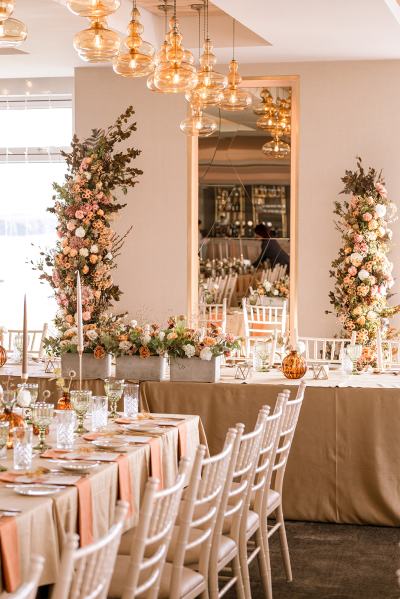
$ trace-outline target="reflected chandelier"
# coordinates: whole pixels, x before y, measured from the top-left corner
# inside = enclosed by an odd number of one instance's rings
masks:
[[[223,97],[220,103],[220,107],[228,111],[240,111],[244,110],[250,106],[252,102],[252,98],[250,94],[244,90],[238,88],[242,80],[238,70],[238,64],[235,58],[235,19],[233,19],[232,52],[232,59],[229,66],[228,85],[223,93]]]
[[[25,24],[19,20],[11,17],[15,6],[15,0],[0,0],[0,47],[16,47],[26,40],[27,36],[27,29]]]
[[[125,77],[137,77],[148,76],[154,69],[154,47],[149,43],[142,40],[141,35],[143,32],[143,26],[140,21],[140,13],[136,6],[136,0],[133,0],[132,18],[128,26],[128,36],[124,39],[124,44],[128,51],[120,52],[114,61],[113,68],[116,73]]]
[[[262,147],[262,151],[268,158],[273,159],[284,159],[290,156],[291,149],[290,145],[282,140],[280,134],[275,133],[274,138],[269,142],[265,143]]]

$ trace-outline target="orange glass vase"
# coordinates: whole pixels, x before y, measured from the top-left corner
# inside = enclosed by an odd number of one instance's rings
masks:
[[[0,344],[0,367],[4,366],[6,364],[7,360],[7,353],[4,347]]]
[[[295,350],[291,350],[287,356],[283,359],[282,364],[282,371],[285,377],[289,379],[299,379],[303,377],[307,371],[307,367],[306,362],[302,355]]]
[[[64,391],[57,403],[57,409],[60,410],[73,410],[70,398],[70,394],[68,391]]]

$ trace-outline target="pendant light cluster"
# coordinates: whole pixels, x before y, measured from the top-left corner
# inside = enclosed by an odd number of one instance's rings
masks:
[[[283,138],[290,138],[291,128],[291,90],[289,90],[287,97],[277,95],[275,101],[268,89],[264,88],[260,94],[261,102],[253,108],[254,113],[260,117],[257,121],[257,127],[263,130],[267,133],[272,136],[272,140],[264,144],[262,148],[263,153],[269,158],[276,159],[283,159],[288,157],[291,151],[290,144],[286,142]]]
[[[246,109],[251,103],[251,95],[239,87],[241,80],[234,55],[235,43],[235,23],[233,19],[233,57],[229,67],[228,77],[215,70],[217,61],[209,34],[208,24],[209,18],[208,0],[202,0],[202,4],[192,5],[199,15],[199,49],[200,47],[201,11],[204,11],[204,36],[198,69],[196,69],[192,52],[184,47],[177,17],[176,0],[173,0],[173,6],[167,4],[167,0],[159,7],[164,13],[167,22],[169,8],[173,10],[163,43],[157,53],[152,45],[142,39],[143,27],[140,21],[140,13],[136,5],[136,0],[132,1],[132,11],[127,33],[122,45],[118,34],[108,27],[106,18],[120,7],[120,0],[67,0],[67,7],[75,14],[89,19],[90,26],[74,36],[74,46],[81,58],[88,62],[112,62],[115,73],[124,77],[147,77],[147,87],[154,92],[172,94],[183,93],[190,106],[190,115],[180,123],[180,128],[187,135],[204,137],[212,134],[217,128],[218,121],[203,112],[206,107],[218,107],[232,111]],[[2,2],[6,4],[12,0],[0,0],[0,7]]]
[[[27,36],[27,29],[25,25],[22,21],[11,17],[15,7],[15,0],[0,0],[0,48],[9,47],[16,47],[26,40]]]

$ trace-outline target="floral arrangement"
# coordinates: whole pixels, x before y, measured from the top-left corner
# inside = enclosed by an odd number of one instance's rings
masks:
[[[341,202],[336,200],[334,212],[339,218],[336,224],[341,234],[343,243],[338,256],[332,263],[330,274],[335,280],[334,290],[329,294],[330,300],[336,314],[343,326],[345,336],[349,336],[356,330],[357,342],[364,345],[371,345],[376,337],[376,333],[386,319],[400,310],[400,306],[389,307],[387,302],[394,282],[392,274],[393,265],[387,257],[392,237],[392,231],[389,226],[396,212],[396,207],[388,198],[382,175],[372,168],[364,170],[361,159],[357,157],[357,171],[347,171],[342,179],[345,185],[342,193],[352,197]]]
[[[164,344],[166,350],[171,357],[187,358],[198,357],[203,360],[208,360],[222,355],[229,356],[230,352],[240,348],[240,339],[229,333],[225,335],[220,327],[213,323],[208,323],[206,330],[199,330],[188,328],[184,317],[176,318],[169,318],[168,327],[165,331]]]
[[[233,258],[224,258],[222,259],[210,259],[200,260],[200,275],[204,277],[225,276],[231,274],[246,274],[254,272],[254,268],[251,264],[249,260],[245,261],[243,259]]]
[[[100,359],[104,358],[109,353],[113,353],[115,346],[115,331],[119,324],[120,320],[120,316],[104,315],[99,317],[97,323],[83,324],[83,337],[84,353],[93,353],[95,358]],[[50,337],[43,342],[48,353],[54,356],[59,356],[64,353],[76,353],[78,344],[77,327],[75,324],[70,325],[57,316],[56,320],[57,326],[57,333],[55,337]]]
[[[135,356],[145,359],[151,356],[157,356],[164,355],[166,351],[164,345],[165,332],[161,330],[161,327],[157,324],[146,325],[142,327],[138,325],[137,321],[133,320],[128,324],[119,324],[114,331],[115,335],[114,354],[118,356],[126,355]]]
[[[286,276],[281,279],[276,281],[273,283],[266,281],[262,284],[257,287],[257,294],[260,296],[274,297],[289,298],[289,276]]]
[[[71,330],[76,321],[76,271],[80,272],[82,284],[83,322],[97,327],[101,317],[121,295],[121,289],[113,282],[112,271],[116,266],[116,261],[128,232],[121,236],[112,230],[112,222],[116,213],[126,205],[119,202],[116,192],[127,194],[128,188],[133,187],[142,171],[130,165],[141,151],[131,147],[122,150],[117,148],[118,144],[127,140],[136,129],[136,123],[129,122],[134,113],[133,107],[129,106],[107,130],[94,130],[89,138],[81,141],[74,135],[71,152],[63,153],[68,169],[63,185],[52,184],[56,193],[53,197],[54,205],[47,210],[55,214],[58,220],[57,230],[58,240],[55,248],[40,253],[41,259],[32,265],[40,274],[40,279],[50,284],[54,292],[59,309],[55,324],[64,342],[67,330]]]

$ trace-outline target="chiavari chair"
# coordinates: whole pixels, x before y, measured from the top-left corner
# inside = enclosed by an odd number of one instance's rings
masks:
[[[345,352],[346,346],[350,344],[350,339],[334,338],[329,338],[299,337],[299,341],[305,344],[305,358],[308,363],[331,364],[341,364],[344,352]]]
[[[40,358],[43,356],[44,344],[44,339],[46,338],[48,330],[48,325],[46,322],[41,330],[28,330],[28,355],[34,357]],[[3,343],[5,343],[5,349],[9,355],[13,353],[16,338],[18,337],[22,338],[23,333],[23,329],[9,329],[6,335],[7,341],[3,338]]]
[[[44,558],[39,555],[32,555],[30,561],[29,572],[27,577],[15,592],[2,594],[1,596],[8,599],[35,599],[36,597],[39,582],[44,566]]]
[[[227,308],[227,301],[225,297],[220,304],[213,304],[201,303],[199,306],[199,327],[206,327],[211,322],[221,327],[223,332],[226,332]]]
[[[255,306],[248,303],[246,298],[242,298],[242,304],[244,324],[245,342],[246,356],[250,357],[252,345],[257,341],[269,336],[273,337],[275,331],[283,335],[286,329],[287,304],[286,300],[281,306]]]

